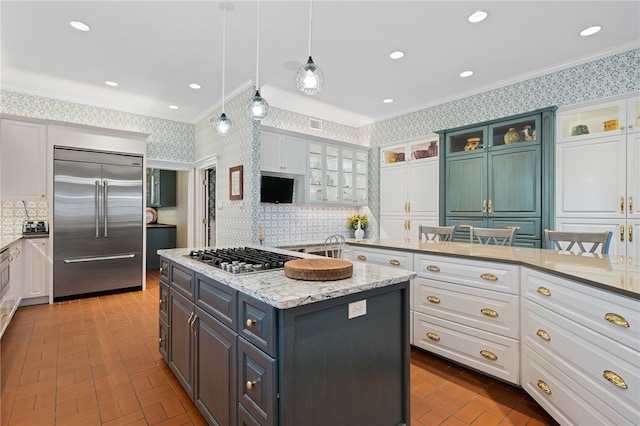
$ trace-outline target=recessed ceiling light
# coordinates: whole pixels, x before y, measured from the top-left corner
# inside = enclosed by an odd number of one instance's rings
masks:
[[[169,108],[175,110],[177,110],[181,107],[174,105],[169,105]]]
[[[189,87],[193,89],[201,89],[201,85],[200,85],[196,83],[193,83],[189,84]]]
[[[402,51],[397,50],[390,53],[389,56],[392,59],[399,59],[401,58],[406,54]]]
[[[394,102],[394,99],[388,98],[386,99],[385,100],[384,98],[383,103],[388,103],[386,104]]]
[[[578,34],[581,36],[589,36],[597,33],[601,30],[601,26],[592,26],[583,30]]]
[[[120,85],[116,82],[107,80],[107,81],[103,82],[107,85],[112,87],[116,87]]]
[[[70,25],[75,29],[81,31],[89,31],[90,29],[90,27],[86,24],[80,21],[70,21]]]
[[[460,73],[459,75],[464,78],[472,76],[475,73],[472,71],[468,70]]]
[[[468,21],[471,23],[477,23],[482,21],[487,18],[488,15],[487,12],[479,10],[473,13],[468,17]]]

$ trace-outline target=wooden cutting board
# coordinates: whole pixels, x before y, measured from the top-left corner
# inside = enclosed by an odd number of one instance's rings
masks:
[[[310,258],[308,259],[301,259],[289,261],[284,264],[284,273],[287,277],[300,280],[315,281],[324,281],[345,279],[351,277],[353,273],[353,263],[344,260],[328,258]]]

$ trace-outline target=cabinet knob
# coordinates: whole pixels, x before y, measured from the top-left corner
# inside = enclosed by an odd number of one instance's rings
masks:
[[[440,336],[437,334],[432,332],[428,332],[426,335],[428,338],[434,341],[438,341],[440,340]]]
[[[538,287],[537,292],[538,293],[544,296],[548,296],[547,297],[551,296],[551,292],[545,287]]]
[[[494,361],[498,359],[497,355],[496,355],[490,351],[486,350],[481,350],[480,353],[482,356],[488,359]]]
[[[542,380],[538,380],[537,382],[537,386],[545,393],[549,395],[552,393],[549,386]]]
[[[438,266],[434,265],[429,265],[425,268],[429,271],[434,272],[440,272],[440,268]]]
[[[538,329],[536,333],[536,335],[546,341],[550,341],[551,340],[550,336],[545,330],[539,329]]]
[[[159,343],[160,343],[166,340],[167,339],[162,337],[158,339]]]
[[[358,255],[357,258],[359,260],[363,260],[363,261],[367,259],[365,255]]]
[[[257,382],[258,381],[250,381],[250,380],[246,382],[246,386],[247,390],[251,390],[256,386]]]
[[[400,261],[393,259],[392,258],[389,262],[391,265],[398,266],[400,265]]]
[[[439,304],[441,301],[438,297],[430,295],[430,296],[427,297],[427,301],[428,301],[435,304]]]
[[[246,326],[249,328],[253,327],[256,324],[256,320],[251,319],[247,319],[246,322]]]

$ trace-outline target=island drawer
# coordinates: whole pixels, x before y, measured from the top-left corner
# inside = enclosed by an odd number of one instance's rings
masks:
[[[160,319],[169,324],[169,286],[162,282],[160,282],[159,289],[159,313]]]
[[[523,369],[521,381],[523,389],[561,424],[590,425],[612,425],[633,424],[607,406],[606,402],[585,391],[582,387],[573,381],[573,371],[562,371],[549,362],[536,354],[526,345],[522,345],[522,363],[529,368]]]
[[[169,272],[170,270],[169,265],[170,263],[166,258],[160,257],[160,267],[159,271],[160,277],[160,281],[169,284],[170,281],[169,276]]]
[[[436,281],[417,277],[415,281],[414,309],[415,311],[445,319],[489,332],[496,333],[508,337],[518,339],[520,334],[519,322],[519,297],[515,295]]]
[[[170,348],[169,339],[169,327],[167,323],[161,319],[159,321],[159,351],[165,363],[169,364],[169,346]]]
[[[250,344],[243,337],[238,337],[237,354],[238,352],[237,396],[239,405],[244,408],[262,425],[277,425],[276,414],[276,387],[275,383],[276,371],[276,361]]]
[[[576,324],[571,320],[546,309],[528,300],[523,301],[523,342],[539,355],[563,371],[571,371],[571,378],[585,389],[605,400],[611,409],[629,419],[640,419],[640,353]],[[575,357],[579,353],[579,362],[575,362]]]
[[[414,345],[505,381],[519,385],[519,340],[509,338],[462,325],[418,312],[414,312]]]
[[[450,257],[415,254],[415,260],[416,272],[419,277],[468,286],[519,295],[519,266],[501,263],[480,261]]]
[[[352,246],[350,250],[350,258],[352,261],[356,261],[376,264],[384,266],[392,266],[407,270],[413,270],[413,253],[409,252],[364,248]]]
[[[233,330],[237,330],[237,291],[227,285],[198,273],[196,273],[196,288],[195,301],[198,306],[228,327]]]
[[[238,293],[238,317],[239,321],[238,328],[238,333],[261,350],[274,357],[276,356],[276,347],[275,349],[276,333],[275,308],[265,303],[243,293]]]
[[[169,266],[171,288],[179,291],[191,301],[194,302],[194,272],[187,268],[171,262]]]
[[[522,267],[522,293],[524,297],[546,308],[556,312],[587,328],[640,352],[640,304],[636,300],[604,290]]]

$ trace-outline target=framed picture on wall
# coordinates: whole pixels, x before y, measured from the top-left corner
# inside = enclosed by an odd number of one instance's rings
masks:
[[[232,167],[229,170],[229,196],[230,200],[243,200],[243,165]]]

